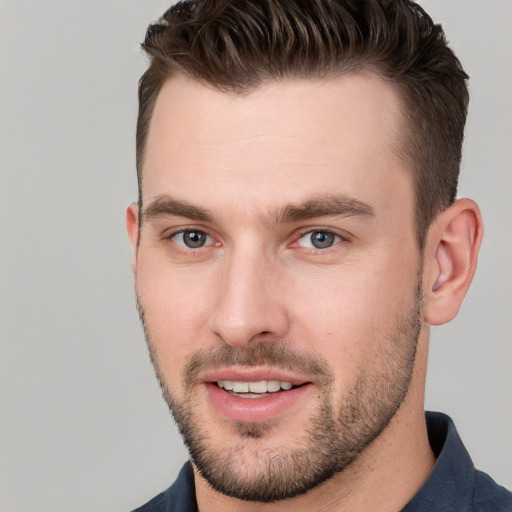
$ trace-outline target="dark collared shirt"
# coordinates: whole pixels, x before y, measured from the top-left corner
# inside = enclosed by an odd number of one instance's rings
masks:
[[[451,419],[444,414],[427,412],[426,416],[430,444],[437,460],[433,470],[424,485],[401,512],[512,512],[512,493],[497,484],[486,474],[475,469],[471,459],[462,442]],[[134,512],[197,512],[193,471],[190,463],[186,463],[180,472],[178,477],[171,487]]]

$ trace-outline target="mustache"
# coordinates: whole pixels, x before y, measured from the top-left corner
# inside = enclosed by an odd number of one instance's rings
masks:
[[[310,352],[299,352],[291,350],[287,345],[276,341],[259,343],[253,346],[242,348],[224,344],[208,351],[199,351],[192,355],[183,370],[183,378],[187,387],[192,386],[197,380],[201,373],[228,366],[247,366],[251,367],[260,366],[275,368],[312,376],[317,384],[323,388],[328,388],[334,379],[326,361],[317,355]]]

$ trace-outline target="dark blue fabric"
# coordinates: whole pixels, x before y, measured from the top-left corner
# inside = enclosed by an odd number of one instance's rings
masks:
[[[190,462],[187,462],[182,468],[175,482],[166,490],[141,507],[137,508],[132,512],[197,512],[197,505],[195,496],[194,479],[193,469]]]
[[[434,468],[426,482],[402,512],[512,512],[512,493],[497,484],[486,474],[475,469],[470,457],[461,440],[451,419],[444,414],[427,412],[426,417],[430,444],[437,458]],[[187,462],[171,487],[134,512],[198,512],[194,489],[194,477],[191,464]]]
[[[474,465],[459,436],[452,420],[444,414],[427,412],[426,417],[430,444],[437,458],[436,463],[429,477],[423,486],[402,512],[512,512],[512,493],[497,484],[486,474],[475,469]]]

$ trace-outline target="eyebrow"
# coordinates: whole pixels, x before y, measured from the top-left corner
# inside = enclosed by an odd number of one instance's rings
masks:
[[[374,209],[369,205],[359,200],[342,195],[323,195],[318,197],[314,197],[301,203],[292,203],[274,212],[270,212],[271,224],[289,223],[316,218],[333,216],[354,217],[375,217]],[[201,222],[214,223],[214,215],[208,210],[174,198],[165,194],[159,196],[143,210],[143,221],[148,221],[167,216],[178,216]]]
[[[187,202],[175,199],[167,195],[160,195],[143,210],[143,221],[148,221],[167,216],[173,216],[184,217],[195,221],[211,223],[214,218],[210,211],[193,205]]]
[[[332,195],[328,194],[310,199],[302,203],[288,205],[278,211],[273,222],[280,223],[287,223],[323,217],[333,216],[354,217],[375,217],[375,210],[369,205],[359,200],[342,195]]]

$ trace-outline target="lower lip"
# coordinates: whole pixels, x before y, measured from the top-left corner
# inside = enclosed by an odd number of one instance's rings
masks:
[[[228,419],[244,423],[265,422],[276,418],[281,415],[298,402],[312,388],[312,384],[305,384],[287,391],[282,391],[269,394],[260,398],[244,398],[233,395],[219,387],[214,383],[205,383],[204,386],[208,397],[215,410],[222,416]]]

